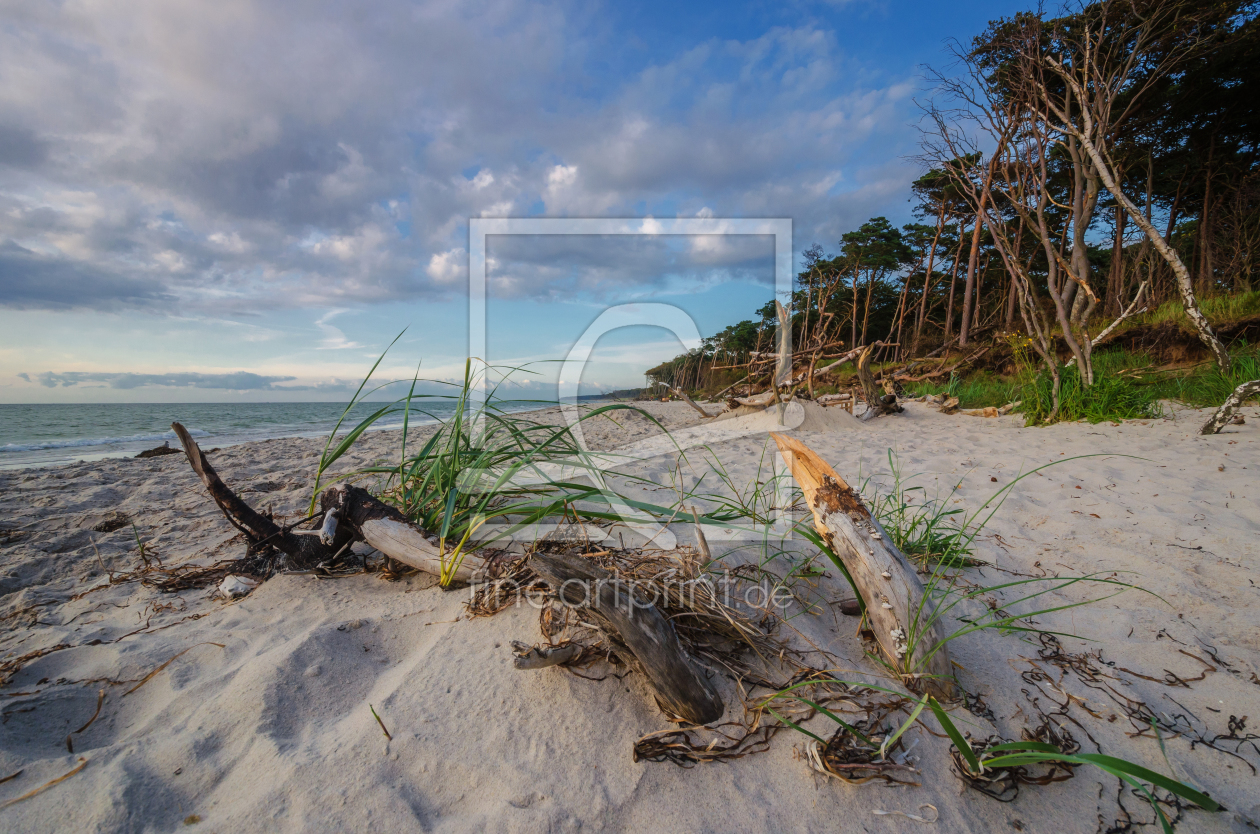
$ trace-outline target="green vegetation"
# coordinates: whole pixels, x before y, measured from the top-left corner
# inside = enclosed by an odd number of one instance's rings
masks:
[[[492,388],[484,404],[476,400],[483,374],[498,372],[506,378],[521,368],[476,368],[469,359],[461,383],[433,382],[450,388],[450,394],[416,394],[416,378],[407,395],[376,410],[337,440],[340,423],[328,440],[318,466],[313,508],[323,475],[380,419],[402,413],[405,422],[397,464],[365,466],[341,475],[351,479],[373,476],[385,479],[380,498],[398,508],[409,520],[437,537],[442,564],[441,584],[449,586],[469,549],[485,547],[544,520],[617,519],[630,515],[669,516],[670,509],[625,498],[607,489],[603,473],[577,441],[570,426],[537,422],[537,415],[507,413]],[[408,451],[408,426],[413,412],[432,418],[438,426],[418,450]],[[650,415],[629,405],[613,404],[585,411],[578,421],[621,410],[635,411],[656,422]],[[435,401],[452,403],[455,413],[443,419],[423,407]],[[380,358],[346,410],[346,414],[357,404]]]
[[[1223,807],[1208,796],[1186,784],[1123,759],[1099,754],[1067,753],[1057,745],[1030,740],[1001,743],[986,747],[979,755],[935,698],[927,697],[925,701],[950,738],[964,763],[964,778],[979,779],[988,771],[995,772],[1045,763],[1060,762],[1071,765],[1091,764],[1137,788],[1149,801],[1166,834],[1173,834],[1172,825],[1146,784],[1164,789],[1211,812],[1223,811]]]
[[[1232,366],[1228,375],[1208,360],[1186,366],[1156,367],[1147,356],[1120,349],[1105,350],[1094,356],[1095,385],[1084,386],[1074,365],[1061,369],[1060,407],[1055,421],[1084,420],[1093,423],[1158,417],[1161,413],[1160,401],[1171,401],[1197,408],[1217,407],[1240,384],[1260,377],[1260,348],[1244,344],[1231,352]],[[954,377],[944,384],[922,382],[906,385],[909,396],[940,394],[959,398],[961,408],[979,408],[1017,401],[1030,426],[1045,423],[1052,410],[1052,380],[1047,372],[1025,365],[1019,374],[1005,378],[983,371],[961,378]]]
[[[1213,324],[1233,322],[1253,316],[1260,315],[1260,290],[1231,295],[1217,295],[1199,299],[1200,308]],[[1126,329],[1142,325],[1155,325],[1171,322],[1188,332],[1193,332],[1180,299],[1171,299],[1159,305],[1156,309],[1132,317],[1121,326]]]

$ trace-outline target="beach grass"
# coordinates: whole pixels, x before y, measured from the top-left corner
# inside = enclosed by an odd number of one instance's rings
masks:
[[[514,374],[529,372],[525,368],[481,366],[468,359],[462,381],[425,380],[426,385],[447,389],[445,394],[417,393],[418,375],[406,395],[377,409],[338,438],[340,421],[327,441],[319,462],[311,514],[326,473],[375,423],[394,414],[403,416],[403,431],[397,463],[362,466],[339,475],[347,479],[383,478],[379,498],[396,506],[407,519],[438,539],[443,587],[450,584],[469,550],[505,541],[521,530],[546,522],[625,520],[627,516],[650,518],[670,515],[669,508],[630,499],[608,488],[604,471],[575,436],[572,425],[540,422],[536,414],[507,412],[497,394],[500,386]],[[417,415],[432,419],[437,427],[418,448],[408,448],[408,427]],[[665,429],[650,414],[631,405],[616,403],[580,412],[575,423],[618,411],[634,411]],[[366,388],[380,362],[379,358],[344,413],[378,388]],[[435,402],[452,406],[453,412],[444,418],[429,410]],[[483,386],[488,374],[498,377],[493,386]],[[540,409],[557,404],[538,400]],[[513,399],[514,406],[531,401]]]

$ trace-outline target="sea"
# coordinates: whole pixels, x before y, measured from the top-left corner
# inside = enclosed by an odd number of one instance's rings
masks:
[[[62,404],[0,404],[0,469],[39,467],[136,455],[140,451],[168,443],[178,449],[178,442],[170,426],[173,421],[181,422],[204,448],[224,447],[247,442],[286,437],[327,437],[345,413],[340,430],[346,432],[387,403],[359,402],[347,414],[345,403],[314,402],[308,403]],[[412,426],[447,419],[455,411],[453,400],[426,400],[424,406],[413,404],[408,420]],[[496,405],[506,411],[532,410],[548,406],[539,401],[496,401]],[[370,430],[401,429],[404,417],[401,412],[382,417]]]

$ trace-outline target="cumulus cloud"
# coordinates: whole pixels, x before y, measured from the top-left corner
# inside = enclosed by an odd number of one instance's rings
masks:
[[[208,309],[229,313],[286,307],[337,307],[366,302],[446,296],[462,289],[468,217],[543,214],[561,216],[713,215],[794,217],[799,240],[826,239],[884,208],[909,177],[906,163],[871,168],[860,149],[901,130],[910,89],[903,79],[869,84],[847,64],[830,32],[815,26],[776,28],[748,41],[707,41],[675,55],[653,55],[625,74],[598,78],[589,71],[600,52],[622,47],[615,33],[594,27],[580,5],[481,0],[460,4],[382,0],[367,11],[352,4],[314,6],[294,0],[235,0],[225,6],[138,0],[123,4],[69,3],[26,4],[9,10],[0,34],[0,107],[0,305],[28,308],[117,307]],[[632,286],[711,276],[714,263],[738,260],[739,243],[699,244],[671,256],[562,276],[535,254],[508,263],[499,283],[524,296],[610,294],[630,275]]]

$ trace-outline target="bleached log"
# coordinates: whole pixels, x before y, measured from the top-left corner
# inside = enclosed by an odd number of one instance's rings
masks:
[[[857,494],[830,466],[804,444],[784,434],[771,434],[813,513],[815,527],[844,564],[865,604],[868,622],[885,657],[910,689],[930,693],[939,698],[955,698],[956,687],[942,623],[933,619],[934,605],[924,600],[925,589],[916,572]]]
[[[1234,413],[1246,400],[1260,393],[1260,380],[1255,380],[1243,383],[1236,388],[1208,421],[1201,427],[1201,434],[1206,435],[1219,433],[1231,420]]]
[[[325,489],[320,498],[325,513],[335,511],[342,522],[353,530],[358,538],[390,558],[423,572],[441,576],[443,571],[443,555],[420,528],[410,522],[396,509],[381,502],[359,487],[346,483],[338,483]],[[459,582],[472,582],[484,577],[486,573],[486,560],[477,552],[465,552],[462,563],[452,578]]]
[[[520,670],[535,670],[563,664],[575,659],[582,653],[582,646],[572,643],[560,646],[540,647],[532,647],[520,641],[512,641],[511,645],[515,655],[513,662],[514,668]]]
[[[750,397],[736,397],[735,400],[738,404],[742,405],[758,407],[764,407],[768,406],[775,401],[775,392],[772,389]]]
[[[672,391],[700,414],[703,418],[710,418],[717,415],[710,415],[692,400],[684,391],[677,387],[669,386]]]
[[[682,647],[672,626],[652,602],[641,599],[632,587],[587,559],[575,555],[533,553],[529,564],[552,588],[565,604],[581,608],[613,640],[618,655],[628,666],[644,676],[655,691],[658,703],[667,712],[696,724],[706,724],[721,718],[725,707],[715,688]]]

